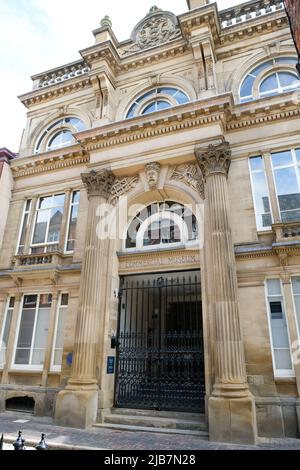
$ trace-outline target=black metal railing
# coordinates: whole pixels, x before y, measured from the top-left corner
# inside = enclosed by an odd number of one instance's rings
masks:
[[[25,445],[26,441],[22,436],[22,431],[19,431],[17,439],[14,441],[12,445],[15,451],[18,451],[27,450]],[[46,434],[42,433],[40,442],[35,446],[35,450],[39,450],[40,451],[44,450],[48,450],[48,446],[45,441],[45,435]],[[0,450],[3,450],[4,444],[5,439],[3,433],[0,440]]]

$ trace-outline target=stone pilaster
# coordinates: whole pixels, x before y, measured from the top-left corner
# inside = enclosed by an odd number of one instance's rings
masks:
[[[211,281],[209,307],[213,316],[214,368],[215,372],[214,385],[212,395],[209,399],[209,413],[210,439],[216,441],[228,441],[244,443],[255,442],[256,435],[255,407],[253,398],[248,388],[238,302],[236,265],[232,235],[229,218],[230,214],[227,179],[231,161],[231,154],[228,142],[224,142],[217,145],[211,145],[205,149],[196,147],[195,153],[205,184],[205,218],[207,225],[206,235],[210,238],[204,244],[206,265]]]
[[[106,289],[106,274],[108,258],[108,249],[109,241],[107,237],[101,236],[101,227],[99,219],[99,209],[102,205],[107,203],[115,178],[113,174],[105,169],[99,172],[94,171],[82,175],[82,180],[86,187],[89,200],[86,238],[80,286],[79,305],[76,327],[73,365],[72,374],[66,389],[59,393],[56,405],[56,420],[59,424],[80,427],[87,427],[95,421],[97,412],[98,398],[98,381],[96,375],[96,357],[99,335],[97,325],[99,325],[99,316],[104,316],[104,301]]]

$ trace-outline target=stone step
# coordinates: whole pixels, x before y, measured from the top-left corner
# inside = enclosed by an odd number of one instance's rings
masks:
[[[166,434],[177,434],[198,437],[204,440],[208,440],[209,435],[207,431],[188,430],[182,429],[160,428],[156,427],[144,426],[139,426],[120,424],[105,423],[101,424],[97,423],[98,424],[94,424],[94,427],[101,428],[116,430],[132,432],[146,432]]]
[[[104,416],[104,424],[108,424],[121,425],[134,426],[148,428],[152,428],[195,431],[207,431],[207,425],[204,419],[199,417],[199,419],[183,419],[177,415],[177,418],[169,417],[137,415],[121,414],[114,413]]]
[[[126,415],[133,416],[149,416],[154,417],[171,418],[188,420],[203,421],[205,422],[206,419],[204,414],[198,413],[185,412],[167,411],[152,410],[140,409],[118,408],[112,408],[111,414]]]

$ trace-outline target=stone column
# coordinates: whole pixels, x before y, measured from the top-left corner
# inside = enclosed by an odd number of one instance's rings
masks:
[[[80,285],[79,308],[77,319],[75,337],[74,354],[72,374],[67,386],[64,390],[59,393],[56,404],[56,422],[63,426],[87,427],[96,421],[99,388],[96,373],[96,356],[99,337],[97,326],[99,322],[99,317],[105,315],[103,301],[106,289],[106,280],[108,239],[100,236],[99,229],[99,208],[102,204],[106,204],[115,178],[113,174],[105,169],[99,172],[92,171],[88,174],[83,174],[82,179],[87,189],[89,201],[86,238]]]
[[[230,212],[227,179],[231,161],[231,152],[228,143],[224,142],[204,149],[197,146],[195,150],[196,158],[205,182],[205,218],[207,225],[206,236],[209,237],[204,246],[207,270],[211,281],[209,308],[212,313],[214,328],[212,341],[214,345],[214,366],[215,374],[213,391],[208,403],[210,440],[222,442],[252,443],[256,441],[256,418],[254,400],[248,388],[239,311],[237,284],[236,263],[230,221]]]

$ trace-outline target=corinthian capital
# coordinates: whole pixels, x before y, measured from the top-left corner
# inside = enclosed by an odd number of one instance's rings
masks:
[[[200,146],[195,146],[195,153],[198,165],[202,173],[204,179],[206,182],[207,177],[211,175],[219,173],[224,174],[227,178],[229,170],[231,161],[231,152],[230,147],[228,142],[224,142],[217,145],[209,145],[208,149]]]
[[[112,187],[115,181],[115,177],[111,171],[107,170],[102,170],[98,172],[93,170],[89,173],[81,174],[81,178],[87,189],[88,197],[96,196],[100,196],[106,199],[110,197]]]

